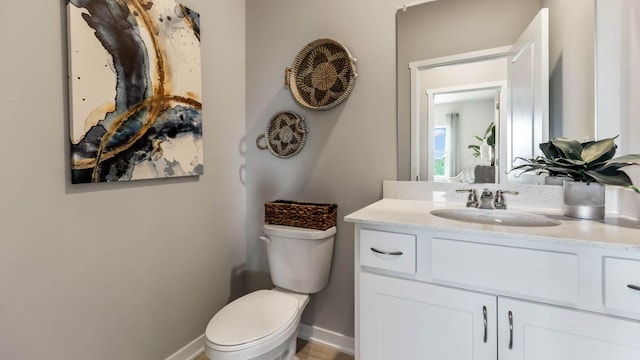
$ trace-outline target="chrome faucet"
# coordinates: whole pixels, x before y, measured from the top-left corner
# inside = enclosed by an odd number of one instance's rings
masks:
[[[495,196],[493,203],[494,208],[497,209],[506,209],[506,205],[503,194],[510,194],[517,195],[520,193],[516,191],[509,191],[497,190]]]
[[[489,189],[485,188],[481,194],[479,200],[477,193],[475,189],[459,189],[455,192],[467,192],[469,193],[466,204],[466,207],[476,208],[483,209],[506,209],[506,205],[504,197],[504,194],[511,194],[516,195],[520,194],[516,191],[512,191],[496,190],[495,197],[494,197],[492,192]]]
[[[482,193],[480,197],[480,202],[478,208],[483,209],[492,209],[494,208],[492,203],[493,199],[493,195],[491,191],[486,188],[485,188]]]
[[[477,194],[475,189],[459,189],[455,191],[458,192],[467,192],[469,193],[466,205],[466,207],[471,207],[475,208],[478,207],[478,201]]]

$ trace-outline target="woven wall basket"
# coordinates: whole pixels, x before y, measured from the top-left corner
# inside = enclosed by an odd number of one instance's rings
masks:
[[[336,225],[337,215],[337,204],[317,203],[279,200],[265,203],[265,224],[282,225],[307,228],[322,230],[326,230]]]
[[[262,150],[269,150],[274,156],[282,158],[288,158],[294,156],[300,152],[305,144],[307,135],[309,131],[306,127],[304,122],[304,118],[293,112],[285,111],[277,114],[273,117],[267,126],[265,133],[259,135],[256,140],[257,147]]]
[[[352,57],[348,49],[336,40],[326,38],[322,38],[309,43],[297,54],[291,67],[285,70],[285,84],[289,86],[293,96],[301,105],[314,110],[326,110],[336,106],[346,99],[354,88],[357,75],[355,63],[356,59]]]

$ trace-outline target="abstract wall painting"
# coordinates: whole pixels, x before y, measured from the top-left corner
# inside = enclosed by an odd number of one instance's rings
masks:
[[[197,13],[171,0],[67,0],[68,18],[72,177],[72,183],[105,182],[201,175],[203,171],[200,35],[200,18]]]

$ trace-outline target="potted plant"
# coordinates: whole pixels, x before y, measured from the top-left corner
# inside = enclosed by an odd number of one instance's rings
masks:
[[[478,140],[481,144],[479,145],[473,144],[467,146],[473,151],[473,156],[482,160],[474,168],[474,178],[476,183],[494,183],[496,178],[495,161],[495,124],[493,121],[487,128],[482,137],[475,135],[474,138]]]
[[[474,158],[481,158],[483,153],[483,146],[487,146],[489,147],[484,155],[489,157],[489,159],[481,159],[490,162],[490,166],[494,166],[495,156],[494,158],[495,150],[495,123],[491,122],[487,129],[482,137],[475,135],[474,134],[474,138],[478,140],[482,144],[478,145],[474,144],[468,145],[468,148],[472,150]]]
[[[524,162],[514,167],[511,171],[524,170],[520,173],[534,172],[539,175],[545,173],[553,177],[564,177],[571,181],[564,181],[564,207],[565,215],[573,217],[592,219],[602,219],[604,215],[604,185],[610,185],[626,187],[640,194],[640,189],[633,185],[631,178],[620,168],[632,165],[640,165],[640,154],[633,154],[614,158],[617,147],[614,141],[616,137],[595,141],[580,142],[573,139],[557,138],[545,143],[540,144],[540,149],[544,155],[532,159],[516,158]]]

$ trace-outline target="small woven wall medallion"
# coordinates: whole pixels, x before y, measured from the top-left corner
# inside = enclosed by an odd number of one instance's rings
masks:
[[[274,156],[282,158],[288,158],[294,156],[300,152],[304,146],[309,130],[305,127],[304,118],[293,112],[285,111],[277,114],[273,117],[267,126],[265,133],[259,135],[256,140],[257,147],[262,150],[269,150]]]
[[[293,96],[301,105],[314,110],[326,110],[336,106],[345,100],[354,88],[357,75],[355,63],[356,59],[352,57],[348,49],[336,40],[326,38],[322,38],[309,43],[297,54],[291,67],[285,69],[285,84],[289,86]]]

